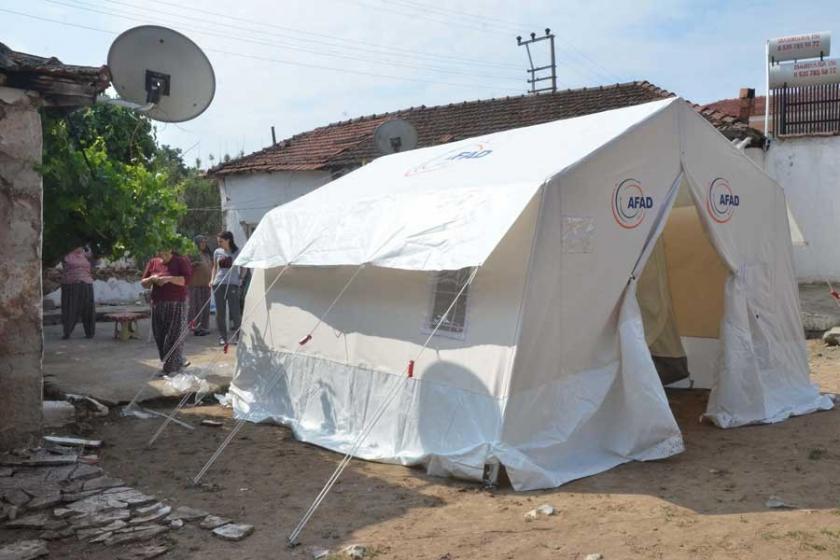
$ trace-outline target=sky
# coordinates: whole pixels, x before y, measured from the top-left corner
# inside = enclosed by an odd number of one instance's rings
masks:
[[[768,0],[497,0],[237,0],[0,0],[0,41],[15,50],[57,58],[68,64],[99,66],[106,63],[109,46],[118,33],[141,24],[165,25],[194,39],[215,66],[216,96],[207,111],[189,122],[156,125],[159,141],[182,149],[189,164],[200,158],[202,168],[228,154],[250,153],[271,144],[272,125],[279,140],[313,128],[346,119],[422,105],[434,105],[526,93],[527,52],[516,44],[516,35],[543,34],[546,26],[556,34],[558,89],[579,88],[644,79],[699,104],[737,96],[740,87],[755,87],[759,96],[764,91],[764,49],[767,38],[820,31],[840,31],[840,15],[835,0],[772,1]],[[547,40],[532,46],[535,65],[549,64]]]

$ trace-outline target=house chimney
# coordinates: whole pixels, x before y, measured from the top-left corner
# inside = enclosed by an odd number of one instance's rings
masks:
[[[749,120],[753,113],[755,108],[755,90],[751,88],[741,88],[739,94],[739,103],[738,120],[749,125]]]

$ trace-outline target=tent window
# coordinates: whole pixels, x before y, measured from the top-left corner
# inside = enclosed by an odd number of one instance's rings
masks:
[[[430,332],[440,323],[437,333],[457,337],[462,337],[466,326],[466,316],[469,286],[465,287],[459,298],[458,294],[469,279],[471,271],[470,267],[453,271],[442,271],[437,274],[435,280],[431,312],[425,328]],[[444,320],[444,316],[451,305],[453,307]],[[457,296],[457,302],[452,305]]]

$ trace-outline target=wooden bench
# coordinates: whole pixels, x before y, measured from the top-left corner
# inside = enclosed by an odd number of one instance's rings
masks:
[[[138,313],[125,312],[121,313],[110,313],[105,315],[106,319],[114,322],[114,338],[123,341],[127,341],[132,338],[139,339],[137,321],[148,316],[148,314]]]

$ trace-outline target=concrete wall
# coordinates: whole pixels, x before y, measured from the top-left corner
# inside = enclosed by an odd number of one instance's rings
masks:
[[[840,137],[809,137],[783,140],[777,139],[772,142],[766,156],[765,167],[767,172],[784,187],[790,208],[803,233],[808,245],[794,248],[794,254],[797,277],[800,281],[840,280],[840,211]]]
[[[0,449],[26,442],[27,435],[40,430],[42,414],[42,374],[41,367],[43,346],[41,310],[42,293],[41,280],[42,182],[34,167],[41,162],[42,142],[40,117],[36,109],[38,99],[19,90],[0,87],[0,241],[0,332]]]
[[[226,176],[219,181],[223,215],[223,222],[227,230],[233,232],[235,240],[241,245],[247,237],[242,221],[255,227],[268,211],[277,206],[295,199],[331,181],[332,177],[328,171],[300,171],[290,172],[262,173]]]

